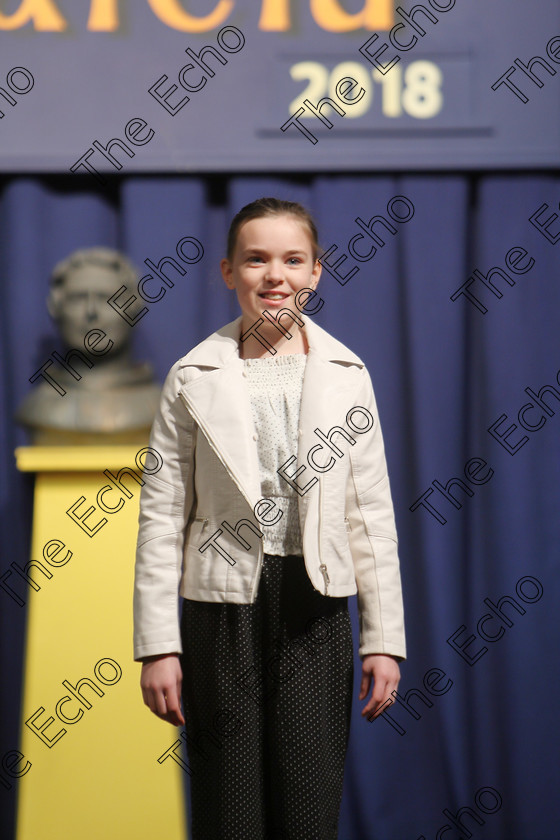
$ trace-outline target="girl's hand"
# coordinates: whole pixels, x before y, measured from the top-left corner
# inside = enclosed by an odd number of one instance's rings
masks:
[[[175,726],[184,725],[185,721],[181,709],[181,695],[182,671],[178,654],[166,654],[155,657],[149,657],[143,662],[140,681],[144,702],[154,714]]]
[[[398,663],[394,657],[384,654],[371,654],[364,657],[362,663],[362,677],[360,689],[359,700],[363,700],[367,696],[373,676],[374,684],[370,700],[361,712],[361,716],[369,716],[373,714],[388,700],[395,701],[391,691],[396,690],[400,679],[400,671]]]

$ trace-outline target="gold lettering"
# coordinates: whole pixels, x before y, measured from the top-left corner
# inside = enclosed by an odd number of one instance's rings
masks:
[[[267,31],[288,31],[290,28],[290,0],[263,0],[260,19],[258,25],[259,29]]]
[[[118,29],[119,25],[119,13],[118,4],[119,0],[92,0],[87,25],[87,29],[91,31],[114,31]]]
[[[67,27],[67,22],[51,0],[23,0],[18,10],[14,12],[10,15],[0,12],[0,30],[13,30],[22,27],[32,20],[36,30],[45,31],[64,31]]]
[[[198,18],[185,11],[177,0],[147,0],[151,8],[164,24],[180,31],[193,32],[203,32],[211,30],[221,25],[229,15],[233,8],[234,4],[233,0],[220,0],[214,11],[204,17]]]
[[[338,0],[311,0],[311,13],[316,22],[325,30],[335,32],[342,32],[362,28],[373,30],[388,30],[394,25],[393,0],[365,0],[365,5],[362,11],[351,15],[339,7]]]

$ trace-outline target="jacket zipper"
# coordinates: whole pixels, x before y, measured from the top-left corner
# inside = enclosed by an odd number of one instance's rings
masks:
[[[319,567],[323,575],[324,580],[325,584],[325,595],[329,594],[328,593],[328,585],[330,581],[330,579],[328,575],[327,567],[326,565],[322,563]]]
[[[318,547],[319,551],[319,557],[321,557],[321,536],[322,524],[323,502],[323,483],[320,477],[319,480],[320,483],[319,488],[319,543]],[[322,561],[319,567],[324,579],[325,591],[325,597],[328,593],[328,585],[330,581],[326,564]]]

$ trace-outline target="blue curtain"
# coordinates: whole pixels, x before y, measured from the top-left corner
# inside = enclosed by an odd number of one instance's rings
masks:
[[[558,220],[552,221],[547,235],[528,220],[545,203],[541,222],[557,208],[560,177],[540,172],[529,174],[320,175],[312,177],[126,177],[101,188],[74,177],[15,177],[4,181],[0,199],[1,366],[2,574],[14,560],[23,565],[29,558],[32,479],[16,472],[12,450],[27,440],[12,415],[30,387],[29,378],[59,345],[45,306],[48,275],[54,264],[75,249],[99,244],[123,250],[145,274],[144,260],[176,255],[175,244],[186,235],[202,241],[205,253],[133,329],[137,358],[152,362],[160,382],[173,362],[201,339],[237,315],[236,303],[218,271],[229,220],[243,204],[267,194],[304,202],[316,216],[324,249],[334,246],[319,287],[325,303],[315,320],[363,357],[372,376],[381,415],[399,533],[409,655],[396,701],[379,720],[365,722],[355,698],[340,829],[340,840],[410,840],[484,837],[496,840],[554,840],[560,829],[557,806],[559,735],[555,702],[559,691],[557,622],[559,537],[560,307]],[[0,588],[0,755],[18,746],[25,612]],[[12,837],[15,797],[0,785],[1,837]],[[387,221],[372,224],[383,245],[368,236],[348,244],[376,214]],[[356,699],[360,671],[356,656]]]

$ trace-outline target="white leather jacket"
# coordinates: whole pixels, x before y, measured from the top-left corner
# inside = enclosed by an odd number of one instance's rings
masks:
[[[252,603],[256,598],[263,560],[262,531],[278,513],[261,500],[256,438],[248,391],[238,347],[241,316],[201,342],[171,368],[164,385],[160,407],[152,428],[150,446],[158,451],[164,463],[156,474],[146,475],[141,493],[134,596],[134,658],[182,651],[178,615],[178,594],[192,600],[229,603]],[[281,474],[297,491],[304,560],[311,584],[325,596],[342,597],[358,593],[360,624],[359,654],[384,653],[406,658],[404,620],[395,524],[381,430],[371,380],[362,360],[303,314],[309,350],[302,387],[298,452],[285,464]]]

